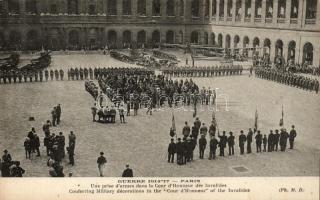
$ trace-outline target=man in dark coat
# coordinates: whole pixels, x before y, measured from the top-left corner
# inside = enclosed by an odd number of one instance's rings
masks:
[[[62,111],[61,110],[61,106],[59,103],[58,106],[56,108],[56,118],[57,116],[56,121],[58,126],[60,123],[61,113]]]
[[[263,152],[266,152],[267,140],[266,134],[264,134],[263,141],[263,145],[264,147]]]
[[[255,135],[256,145],[256,150],[258,154],[260,152],[261,153],[262,140],[262,136],[260,132],[260,130],[258,130],[257,133],[256,137]]]
[[[235,140],[234,142],[235,137],[234,137],[232,132],[229,133],[230,135],[227,140],[229,149],[229,155],[234,155],[234,150]]]
[[[247,153],[250,154],[252,152],[251,147],[252,140],[253,134],[253,133],[250,128],[249,131],[247,135]]]
[[[25,171],[24,169],[20,167],[20,161],[16,161],[12,167],[11,172],[11,177],[22,177],[25,172]]]
[[[181,142],[181,138],[178,138],[178,142],[176,144],[177,160],[177,164],[180,165],[183,163],[183,147]]]
[[[214,159],[215,159],[216,155],[216,151],[218,144],[218,140],[214,137],[216,136],[212,136],[210,142],[210,147],[209,160]]]
[[[243,132],[243,130],[241,130],[240,133],[239,140],[240,154],[243,155],[244,153],[244,146],[247,138],[246,137]]]
[[[199,140],[199,158],[202,159],[203,159],[204,153],[207,143],[206,139],[204,135],[201,135],[201,138]]]
[[[294,140],[297,135],[295,128],[294,130],[295,126],[293,124],[292,126],[292,130],[290,132],[289,137],[290,149],[293,149],[294,145]]]
[[[272,147],[273,151],[278,151],[278,147],[280,136],[279,131],[277,130],[275,130],[275,133],[273,137],[274,137],[274,142],[273,140],[274,144],[273,142],[273,149]]]
[[[226,147],[226,146],[228,139],[226,135],[225,136],[225,131],[223,131],[223,135],[221,135],[223,136],[219,135],[219,131],[218,133],[218,137],[220,138],[219,144],[220,152],[219,156],[224,156],[224,150]]]
[[[129,166],[127,163],[126,168],[123,172],[122,175],[122,177],[133,177],[133,170],[129,168]]]
[[[185,139],[186,138],[190,135],[191,130],[190,127],[187,122],[185,122],[185,126],[183,128],[182,133]]]
[[[70,163],[73,167],[75,163],[74,162],[74,148],[75,147],[71,146],[75,144],[71,143],[69,147],[66,148],[69,156],[69,165]]]
[[[40,157],[40,148],[39,150],[40,146],[40,140],[37,134],[35,132],[34,134],[34,139],[35,149],[37,152],[37,157]]]
[[[272,152],[273,150],[274,139],[274,135],[272,130],[270,130],[270,132],[268,136],[268,152]]]
[[[10,167],[12,163],[12,159],[10,154],[9,154],[7,150],[4,150],[4,155],[2,156],[1,171],[2,177],[10,177]]]
[[[168,164],[169,162],[173,163],[174,161],[174,155],[176,152],[176,144],[174,143],[174,139],[171,139],[171,142],[168,147]]]
[[[288,140],[289,135],[284,128],[283,130],[282,128],[280,135],[280,149],[281,151],[285,151],[287,143],[287,138]]]

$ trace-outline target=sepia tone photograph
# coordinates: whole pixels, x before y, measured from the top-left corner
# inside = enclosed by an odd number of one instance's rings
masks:
[[[1,177],[213,177],[319,177],[320,161],[320,98],[319,94],[320,68],[320,2],[316,0],[0,0],[0,125]]]

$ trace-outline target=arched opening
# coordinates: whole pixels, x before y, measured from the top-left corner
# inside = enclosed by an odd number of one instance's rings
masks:
[[[248,57],[248,49],[245,49],[249,47],[249,39],[246,35],[243,40],[243,49],[244,47],[243,51],[243,55],[244,55]]]
[[[78,1],[76,0],[68,0],[68,14],[78,14]]]
[[[255,0],[255,9],[254,7],[255,14],[255,18],[261,18],[262,12],[262,0]]]
[[[210,1],[209,0],[205,0],[205,17],[209,17],[210,3]]]
[[[152,16],[160,16],[161,14],[161,7],[160,0],[153,0],[152,3]]]
[[[272,18],[273,16],[273,0],[267,0],[266,3],[266,18]]]
[[[145,45],[146,41],[146,32],[143,30],[142,30],[138,32],[137,37],[138,48],[141,48]]]
[[[109,48],[113,48],[111,49],[117,48],[117,34],[114,30],[110,30],[109,32],[108,30],[108,44]]]
[[[234,48],[238,48],[239,46],[238,47],[240,40],[240,38],[237,34],[234,38]]]
[[[174,42],[174,32],[172,30],[168,30],[170,31],[167,31],[166,36],[166,43],[173,44]]]
[[[270,39],[266,38],[264,41],[264,47],[263,54],[270,54],[271,43]]]
[[[26,0],[26,12],[30,14],[36,14],[37,12],[36,0]]]
[[[317,15],[317,2],[318,4],[317,0],[307,0],[306,3],[306,19],[311,19],[315,20]]]
[[[228,49],[231,47],[230,42],[231,42],[231,38],[229,34],[227,34],[226,37],[226,44],[225,48],[229,48]]]
[[[286,14],[286,1],[288,0],[278,0],[278,18],[285,18]]]
[[[94,49],[98,49],[97,33],[97,30],[94,28],[93,28],[89,30],[88,35],[88,39],[89,39],[88,43],[89,47],[87,48],[94,50]]]
[[[184,0],[180,0],[180,5],[179,12],[179,16],[184,16]]]
[[[175,4],[174,0],[167,0],[166,7],[166,12],[167,16],[175,16]]]
[[[107,13],[110,17],[111,16],[117,15],[117,0],[107,0]]]
[[[80,41],[79,32],[75,30],[73,30],[69,32],[69,40],[67,41],[69,41],[68,45],[69,43],[69,48],[72,50],[79,50],[81,48],[79,43]]]
[[[224,1],[226,0],[220,0],[219,5],[219,17],[224,17]]]
[[[312,44],[308,42],[308,43],[305,44],[303,48],[303,63],[305,63],[309,65],[312,65],[313,63],[313,53],[314,49]]]
[[[138,15],[143,16],[147,15],[146,14],[146,0],[138,0],[138,4],[137,7],[138,5],[138,9],[137,12],[138,10]]]
[[[223,38],[222,34],[219,34],[218,37],[218,45],[221,49],[223,46]]]
[[[204,44],[206,45],[210,44],[209,43],[208,33],[206,32],[204,32]]]
[[[212,0],[212,17],[216,17],[217,4],[216,0]]]
[[[10,31],[9,40],[9,46],[10,44],[9,48],[12,50],[17,50],[21,49],[21,35],[20,33],[16,31],[12,31],[11,33]]]
[[[132,36],[131,31],[127,30],[123,32],[122,40],[123,42],[123,47],[125,48],[129,48],[131,43],[131,38]]]
[[[97,13],[96,5],[94,4],[90,4],[89,7],[89,15],[96,15]]]
[[[276,41],[275,50],[275,56],[281,56],[282,58],[283,54],[283,44],[282,40],[278,40]]]
[[[19,0],[9,0],[8,3],[8,7],[9,13],[14,14],[19,14],[20,10]]]
[[[199,6],[199,0],[192,0],[191,5],[191,13],[192,17],[199,17],[200,4]]]
[[[291,41],[290,43],[289,41],[288,50],[288,60],[290,60],[294,61],[295,59],[296,52],[295,47],[296,49],[296,43],[295,41]]]
[[[213,33],[211,33],[211,44],[214,45],[216,44],[215,38],[215,34]]]
[[[132,14],[131,3],[132,3],[131,0],[123,0],[122,4],[123,14],[124,15],[130,15]]]
[[[198,44],[199,40],[199,35],[197,31],[193,31],[191,34],[191,43],[194,44]]]
[[[0,50],[3,50],[5,48],[5,44],[4,35],[1,31],[0,34]]]
[[[161,38],[160,33],[158,30],[154,30],[156,31],[153,31],[152,36],[152,47],[155,48],[159,47],[160,43],[160,36]]]
[[[179,34],[179,44],[183,44],[184,42],[184,36],[183,31],[180,31]]]
[[[39,38],[37,31],[33,30],[30,30],[27,34],[27,42],[26,46],[28,50],[35,50],[40,49],[41,44],[40,43],[38,40],[38,36]]]
[[[49,49],[54,50],[58,50],[60,49],[59,38],[59,30],[55,28],[53,29],[51,29],[49,33],[49,38],[48,45]]]
[[[253,55],[257,54],[258,53],[259,53],[260,42],[259,38],[255,37],[253,40],[253,49],[254,47],[253,51]]]

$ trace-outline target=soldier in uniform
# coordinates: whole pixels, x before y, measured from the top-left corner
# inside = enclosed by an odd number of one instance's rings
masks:
[[[225,131],[223,131],[223,135],[221,135],[223,136],[219,135],[219,131],[218,133],[218,137],[220,138],[219,144],[220,152],[219,156],[224,156],[224,149],[226,148],[227,140],[228,142],[228,137],[225,135]]]
[[[29,71],[27,72],[29,77],[29,81],[32,82],[33,80],[33,72],[31,70],[27,70]]]
[[[46,81],[48,81],[49,73],[49,72],[46,68],[45,73],[45,77]]]
[[[201,138],[199,140],[199,158],[202,159],[203,159],[204,153],[207,143],[205,136],[206,135],[201,135]]]
[[[292,126],[292,130],[290,132],[289,137],[290,149],[293,149],[294,145],[294,140],[297,135],[295,128],[294,130],[295,126],[293,124]]]
[[[255,135],[256,145],[256,149],[257,153],[261,153],[262,140],[263,138],[262,137],[262,133],[261,135],[260,130],[258,130],[257,133],[256,137]]]
[[[19,83],[23,82],[22,81],[23,75],[21,70],[18,70],[18,75]]]
[[[215,159],[216,155],[216,151],[218,143],[218,140],[213,136],[211,136],[210,145],[210,147],[209,160],[214,159]]]
[[[79,70],[80,78],[80,80],[83,80],[84,75],[84,71],[81,67]]]
[[[11,83],[11,79],[13,75],[11,74],[13,74],[11,70],[10,70],[7,75],[10,85]]]
[[[59,72],[60,74],[60,80],[63,81],[64,79],[64,72],[61,68]]]
[[[289,136],[285,129],[281,129],[280,138],[280,149],[281,151],[285,151],[287,143],[287,140]]]
[[[35,77],[35,82],[38,82],[38,71],[36,70],[33,72]]]
[[[89,69],[89,75],[91,80],[93,80],[93,71],[91,67]]]
[[[40,82],[44,81],[43,80],[43,71],[41,70],[40,69],[39,74]]]
[[[86,68],[84,68],[84,78],[87,79],[88,79],[88,69]]]
[[[274,135],[272,130],[270,130],[270,132],[268,136],[268,152],[272,152],[273,150],[274,139]]]
[[[264,147],[263,152],[266,152],[267,140],[266,134],[264,134],[263,141],[263,145]]]
[[[16,83],[17,77],[17,71],[13,71],[13,79],[14,83]]]
[[[274,138],[273,149],[272,147],[273,151],[278,151],[278,147],[280,135],[278,130],[275,130]]]
[[[183,161],[183,147],[181,142],[181,138],[178,138],[178,141],[176,145],[177,159],[177,163],[178,165],[182,165]]]
[[[239,140],[240,154],[243,155],[244,153],[244,146],[246,141],[246,137],[243,132],[243,130],[241,130],[240,133]]]
[[[51,68],[50,73],[50,77],[51,81],[53,81],[54,73],[54,72]]]
[[[23,72],[23,76],[24,82],[27,82],[28,73],[25,69]]]
[[[71,80],[76,80],[74,79],[75,75],[75,71],[72,67],[70,70],[70,76]]]
[[[174,161],[174,155],[176,152],[176,143],[175,145],[174,140],[172,137],[171,142],[168,147],[168,163],[171,163],[169,162],[173,163]]]
[[[251,145],[252,141],[253,133],[250,127],[248,134],[247,135],[247,152],[249,155],[252,151],[251,150]]]
[[[54,72],[56,81],[60,80],[59,79],[59,71],[56,69]]]
[[[76,79],[77,80],[79,80],[79,69],[77,68],[75,68],[75,73],[74,71]]]
[[[230,134],[227,140],[228,142],[229,151],[229,155],[234,155],[234,150],[235,140],[234,142],[235,137],[234,137],[232,132],[228,133]]]

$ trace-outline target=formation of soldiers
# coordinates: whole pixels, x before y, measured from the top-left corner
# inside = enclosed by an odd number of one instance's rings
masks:
[[[239,65],[228,65],[226,66],[221,66],[201,67],[196,67],[198,66],[192,67],[167,67],[162,69],[162,73],[165,75],[172,77],[208,77],[219,76],[238,75],[242,75],[243,67]]]
[[[271,80],[280,83],[295,87],[301,88],[306,90],[315,91],[316,91],[317,94],[319,90],[319,82],[317,79],[313,79],[300,75],[288,72],[283,72],[273,69],[268,68],[264,68],[258,67],[260,68],[256,68],[255,73],[256,77],[258,77],[264,79]]]
[[[171,141],[168,146],[168,163],[174,163],[175,154],[177,154],[176,161],[178,165],[182,165],[193,160],[194,158],[194,151],[198,145],[199,151],[199,159],[205,159],[203,158],[208,145],[209,153],[208,159],[210,160],[215,159],[217,155],[221,156],[225,156],[225,150],[228,146],[228,155],[233,156],[235,152],[236,141],[238,143],[241,155],[245,154],[245,148],[248,155],[253,152],[252,148],[254,142],[257,153],[278,151],[286,151],[288,140],[289,138],[290,149],[294,149],[294,143],[297,133],[293,125],[289,134],[284,128],[275,131],[271,130],[267,137],[266,133],[264,135],[258,130],[249,129],[246,135],[243,130],[241,130],[237,141],[234,134],[230,131],[228,137],[226,131],[223,131],[221,135],[217,129],[216,121],[213,121],[209,128],[197,118],[196,119],[192,128],[191,129],[186,121],[182,131],[183,140],[179,136],[175,144],[174,138],[175,134],[172,128],[170,131]],[[207,141],[206,137],[210,137],[210,141]]]
[[[62,69],[58,70],[59,69],[51,70],[53,69],[49,70],[48,69],[44,70],[22,70],[16,69],[18,70],[13,70],[7,71],[1,70],[0,73],[0,83],[6,84],[8,83],[12,83],[33,82],[41,82],[51,80],[64,80],[64,72]]]

